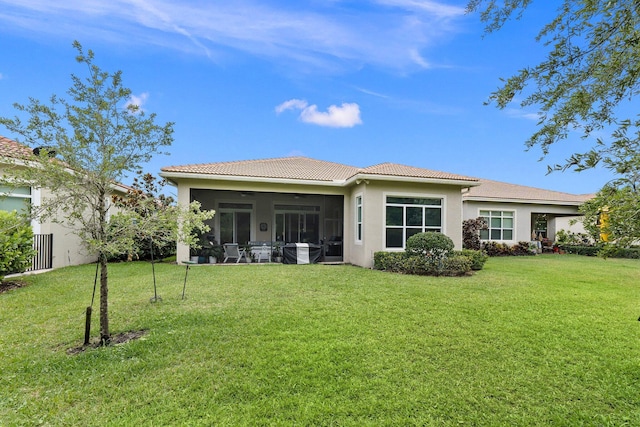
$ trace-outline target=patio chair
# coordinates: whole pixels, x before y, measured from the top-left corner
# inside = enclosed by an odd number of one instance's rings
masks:
[[[245,250],[239,248],[239,244],[235,243],[223,243],[224,257],[225,257],[223,262],[226,263],[230,259],[235,259],[237,264],[244,256],[245,262],[247,259]]]

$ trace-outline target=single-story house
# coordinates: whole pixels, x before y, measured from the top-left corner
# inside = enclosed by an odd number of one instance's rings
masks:
[[[34,265],[31,270],[54,268],[90,263],[96,261],[96,257],[86,253],[80,239],[69,228],[62,224],[63,221],[43,221],[33,220],[32,225],[34,236],[34,248],[38,251],[38,255],[34,260]],[[0,184],[0,210],[9,211],[26,209],[30,205],[37,206],[51,194],[46,188],[26,187],[13,188]],[[0,136],[0,182],[11,178],[11,169],[17,167],[15,160],[28,158],[32,153],[32,149],[8,138]],[[126,194],[128,187],[121,184],[113,185],[112,190],[120,194]],[[28,162],[22,162],[23,167],[28,167]]]
[[[340,261],[366,267],[373,266],[373,254],[378,251],[402,251],[408,237],[419,232],[432,231],[444,233],[453,240],[457,248],[462,248],[462,220],[483,216],[489,220],[490,228],[480,237],[510,244],[531,240],[533,235],[553,239],[558,218],[578,215],[578,207],[587,197],[514,185],[443,172],[390,163],[385,163],[363,168],[303,157],[281,158],[162,167],[160,175],[176,186],[178,202],[187,204],[195,200],[201,202],[203,209],[213,209],[217,212],[210,224],[213,236],[221,244],[259,242],[308,243],[325,246],[325,260]],[[189,247],[178,245],[177,260],[189,260]]]

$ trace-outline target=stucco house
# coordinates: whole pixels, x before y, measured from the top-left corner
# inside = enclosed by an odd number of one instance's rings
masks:
[[[74,234],[72,230],[59,223],[50,220],[44,221],[32,220],[32,227],[35,235],[34,248],[40,253],[34,260],[34,265],[31,270],[54,268],[96,262],[95,256],[86,253],[80,239]],[[0,210],[9,211],[15,210],[20,211],[26,208],[30,205],[37,206],[51,193],[45,188],[27,187],[11,188],[0,184]],[[3,180],[10,179],[12,168],[19,167],[15,164],[22,164],[24,168],[29,166],[28,161],[16,163],[16,159],[24,159],[32,155],[32,149],[0,135],[0,176]],[[128,187],[121,184],[115,184],[111,190],[120,194],[126,194]]]
[[[373,266],[373,254],[378,251],[403,251],[407,237],[426,230],[441,232],[452,238],[457,248],[462,247],[462,221],[484,215],[491,225],[481,238],[512,244],[531,239],[532,233],[553,239],[558,218],[578,215],[578,206],[588,197],[531,188],[403,165],[387,163],[361,168],[303,157],[281,158],[162,167],[160,175],[176,186],[178,202],[186,204],[198,199],[204,209],[216,209],[216,215],[210,224],[215,239],[221,243],[277,242],[288,243],[305,242],[324,246],[326,258],[368,267]],[[177,260],[188,260],[189,247],[178,245]]]

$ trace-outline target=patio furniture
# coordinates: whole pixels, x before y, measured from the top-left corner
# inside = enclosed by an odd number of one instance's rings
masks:
[[[271,245],[264,244],[260,246],[252,246],[251,249],[252,258],[258,263],[264,260],[270,263],[271,259],[272,250]]]
[[[240,249],[238,243],[223,243],[224,257],[225,257],[223,262],[226,263],[230,259],[235,259],[238,264],[243,257],[247,261],[246,253],[244,249]]]
[[[283,250],[284,264],[304,264],[317,263],[320,259],[322,255],[322,247],[321,245],[305,243],[291,243],[284,245]]]

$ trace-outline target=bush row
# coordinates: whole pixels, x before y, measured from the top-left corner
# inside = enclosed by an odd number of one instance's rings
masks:
[[[469,275],[474,270],[481,270],[489,257],[481,251],[469,250],[453,251],[447,257],[439,257],[409,254],[405,252],[378,252],[374,253],[374,268],[379,270],[407,274],[441,276],[460,276]]]
[[[529,242],[519,242],[512,246],[507,245],[507,244],[489,241],[482,244],[482,249],[489,257],[496,256],[525,256],[534,255],[537,253],[530,246]]]
[[[640,248],[636,247],[626,248],[622,248],[613,246],[591,245],[559,245],[560,249],[564,250],[566,253],[587,256],[595,256],[602,255],[607,257],[616,258],[640,259]]]

